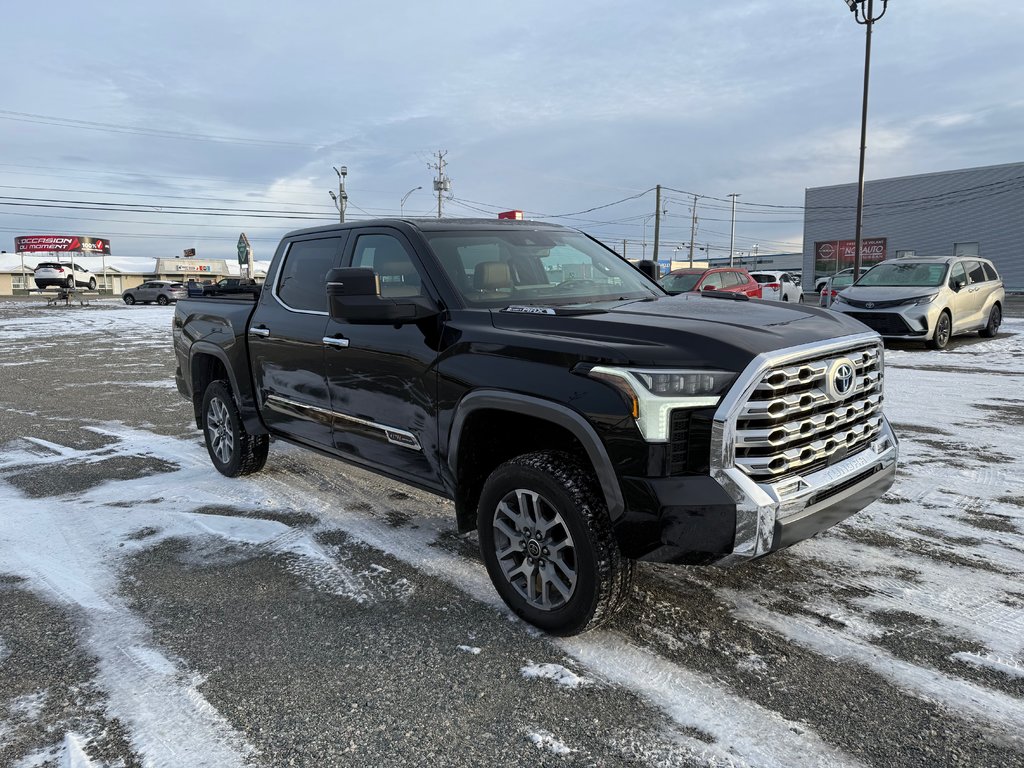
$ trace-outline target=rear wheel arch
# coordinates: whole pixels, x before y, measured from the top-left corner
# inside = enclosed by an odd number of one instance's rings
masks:
[[[202,427],[202,406],[206,390],[215,380],[228,380],[237,405],[238,390],[232,370],[225,360],[215,353],[204,349],[199,351],[193,350],[190,363],[190,372],[192,399],[197,427]]]
[[[448,465],[455,482],[455,505],[459,530],[464,532],[476,528],[477,507],[484,484],[494,469],[517,456],[543,450],[561,451],[576,456],[590,467],[612,520],[618,518],[624,510],[624,502],[612,463],[596,432],[583,416],[563,405],[528,396],[498,391],[478,391],[465,396],[458,406],[451,430],[448,451]]]

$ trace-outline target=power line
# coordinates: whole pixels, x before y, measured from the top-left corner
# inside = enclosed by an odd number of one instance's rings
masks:
[[[245,137],[235,137],[196,133],[89,121],[5,110],[0,110],[0,119],[103,132],[150,136],[164,138],[239,144],[280,146],[313,149],[318,148],[323,145]]]

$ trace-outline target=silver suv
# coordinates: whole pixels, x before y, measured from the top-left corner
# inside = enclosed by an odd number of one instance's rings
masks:
[[[1002,281],[990,260],[973,257],[910,258],[887,261],[875,266],[854,285],[841,291],[830,308],[856,318],[887,339],[922,339],[931,349],[944,349],[952,336],[977,331],[984,337],[995,337],[1000,327],[1005,293]]]
[[[131,305],[138,303],[149,303],[154,301],[162,306],[186,297],[186,288],[182,283],[169,281],[151,280],[133,288],[127,289],[122,293],[122,299],[126,304]]]

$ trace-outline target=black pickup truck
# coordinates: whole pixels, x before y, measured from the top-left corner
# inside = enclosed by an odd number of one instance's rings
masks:
[[[730,565],[746,562],[812,536],[870,504],[887,490],[895,477],[898,444],[883,413],[883,346],[878,336],[856,321],[824,310],[716,293],[671,296],[613,251],[577,230],[533,222],[443,219],[370,221],[290,232],[279,244],[264,284],[229,294],[178,301],[173,324],[178,389],[192,404],[215,468],[231,477],[263,468],[271,437],[304,446],[453,500],[459,531],[477,529],[484,562],[497,591],[518,616],[554,634],[573,634],[608,619],[629,595],[634,561]]]

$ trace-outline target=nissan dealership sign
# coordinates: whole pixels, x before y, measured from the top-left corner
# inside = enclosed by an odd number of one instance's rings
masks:
[[[835,240],[833,241],[821,241],[815,242],[815,259],[822,268],[829,266],[835,268],[828,271],[837,271],[845,267],[853,266],[856,248],[855,240]],[[887,238],[863,238],[861,244],[861,255],[862,263],[872,264],[885,260],[887,255]]]
[[[111,254],[109,239],[101,237],[62,235],[30,235],[15,237],[15,252],[22,253],[60,253],[65,252],[89,255]]]

